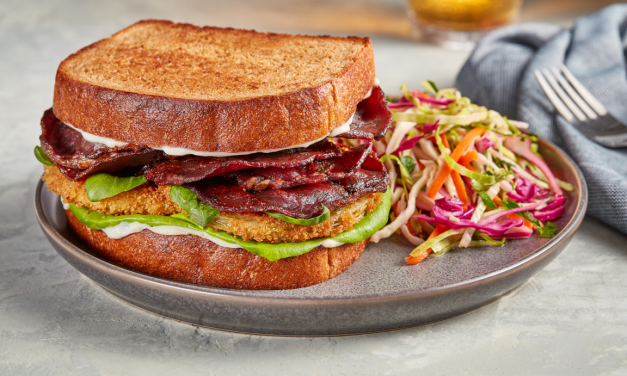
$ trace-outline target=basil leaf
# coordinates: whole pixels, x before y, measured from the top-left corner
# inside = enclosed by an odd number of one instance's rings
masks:
[[[503,201],[500,203],[508,209],[510,209],[519,208],[520,206],[516,203],[510,200],[506,201]]]
[[[325,240],[330,238],[314,239],[301,242],[272,244],[263,242],[245,241],[236,236],[209,228],[204,229],[181,213],[170,216],[146,215],[126,215],[118,216],[95,212],[91,212],[85,208],[77,208],[74,204],[70,204],[70,209],[79,221],[94,230],[100,230],[118,225],[122,222],[137,222],[153,226],[178,226],[198,231],[202,231],[215,238],[241,246],[243,249],[272,261],[284,258],[296,256],[306,253],[317,247]],[[342,243],[356,243],[368,238],[386,225],[391,205],[391,192],[388,187],[382,201],[376,209],[365,217],[351,229],[337,235],[332,239]]]
[[[540,231],[540,235],[537,237],[542,238],[551,238],[557,234],[558,228],[556,225],[550,222],[546,222],[545,226],[541,228],[539,226],[538,228]]]
[[[118,194],[135,188],[143,184],[148,181],[143,176],[133,177],[120,177],[105,173],[101,173],[92,175],[86,179],[85,186],[86,191],[89,201],[96,202],[106,198],[112,197]]]
[[[401,181],[404,190],[407,195],[408,192],[407,187],[407,183],[409,183],[413,184],[413,180],[411,178],[410,174],[407,170],[405,166],[402,162],[397,156],[393,155],[385,155],[380,158],[380,160],[383,164],[386,160],[390,159],[394,161],[398,164],[402,178]]]
[[[200,225],[204,228],[211,222],[217,218],[219,214],[219,210],[205,204],[197,198],[196,194],[189,189],[181,186],[175,185],[171,186],[169,195],[172,200],[187,212],[192,220]]]
[[[264,213],[272,217],[288,223],[307,226],[316,225],[325,221],[330,217],[330,210],[322,204],[323,209],[323,213],[316,217],[308,219],[302,219],[290,217],[277,212],[273,212],[267,211]]]
[[[494,156],[493,157],[494,163],[499,167],[503,169],[510,170],[514,167],[513,164],[510,163],[500,159],[498,157]]]
[[[53,166],[55,165],[50,158],[46,155],[44,151],[40,146],[36,146],[34,149],[34,153],[37,160],[43,164]]]
[[[406,169],[409,174],[413,173],[417,164],[414,160],[414,159],[409,156],[405,156],[401,157],[401,162]]]
[[[425,81],[431,86],[435,93],[439,92],[439,90],[436,84],[433,82],[429,80]]]
[[[539,220],[529,211],[524,211],[516,213],[519,217],[523,218],[534,224],[539,232],[538,238],[551,238],[557,234],[558,228],[557,226],[550,222],[547,222],[543,227]],[[519,205],[512,201],[508,200],[507,202],[503,202],[503,205],[509,209],[517,208]]]
[[[490,197],[486,192],[479,192],[478,194],[487,208],[496,209],[497,207],[493,200]]]

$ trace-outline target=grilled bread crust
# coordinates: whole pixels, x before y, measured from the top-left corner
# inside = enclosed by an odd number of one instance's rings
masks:
[[[335,128],[348,121],[359,103],[371,88],[375,77],[373,49],[369,38],[291,35],[177,24],[168,21],[146,20],[137,23],[107,38],[80,50],[63,61],[57,71],[53,102],[53,113],[61,120],[85,132],[120,141],[157,147],[169,146],[207,152],[245,152],[289,147],[325,137]]]
[[[125,268],[163,278],[184,282],[225,288],[263,290],[290,289],[299,288],[321,283],[342,273],[359,257],[369,242],[369,239],[353,244],[347,244],[334,248],[318,247],[311,251],[302,255],[278,260],[273,262],[242,249],[234,249],[222,247],[208,240],[191,235],[171,236],[160,235],[147,230],[118,239],[111,239],[104,232],[91,229],[77,220],[70,210],[66,210],[68,224],[74,235],[89,246],[98,255]]]

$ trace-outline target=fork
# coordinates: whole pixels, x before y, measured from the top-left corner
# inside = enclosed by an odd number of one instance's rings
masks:
[[[550,67],[551,73],[546,69],[542,69],[542,73],[536,69],[534,73],[542,88],[559,113],[570,123],[586,136],[592,140],[604,146],[611,148],[627,147],[627,126],[610,115],[607,110],[581,83],[562,63],[560,68],[566,80],[555,66]]]

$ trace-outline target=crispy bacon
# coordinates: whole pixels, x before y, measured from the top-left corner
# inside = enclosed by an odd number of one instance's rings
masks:
[[[373,181],[367,184],[356,184],[351,180],[347,186],[338,183],[330,182],[302,185],[287,189],[269,189],[258,192],[245,191],[235,183],[220,177],[214,177],[190,184],[184,185],[190,189],[206,204],[225,212],[252,212],[275,211],[294,218],[311,218],[321,215],[323,211],[322,204],[331,210],[336,210],[357,200],[368,193],[385,191],[387,184],[387,173],[363,170],[364,176]],[[361,170],[352,176],[361,175]]]
[[[69,179],[73,181],[79,180],[97,172],[113,172],[127,167],[144,165],[155,159],[161,152],[146,147],[131,144],[121,147],[110,148],[103,144],[86,141],[79,132],[69,127],[56,118],[51,108],[44,112],[41,122],[42,133],[40,137],[40,143],[46,154],[59,168],[62,173]]]
[[[385,100],[385,96],[380,87],[376,86],[372,88],[371,95],[367,98],[358,103],[356,111],[354,115],[352,123],[348,132],[335,136],[339,138],[360,139],[373,139],[378,141],[384,137],[392,122],[392,115],[389,110]]]
[[[246,191],[233,180],[222,176],[205,179],[201,181],[184,185],[190,189],[206,204],[225,212],[252,212],[275,211],[294,218],[311,218],[322,214],[322,204],[333,211],[357,200],[367,193],[378,192],[384,192],[387,188],[388,174],[383,165],[372,154],[368,154],[361,168],[335,181],[331,181],[302,185],[287,189],[283,188],[269,189],[257,192]]]
[[[363,144],[348,150],[344,152],[341,156],[324,160],[315,161],[305,166],[286,168],[259,168],[247,169],[224,175],[235,180],[241,188],[251,191],[259,191],[267,189],[288,188],[301,185],[319,183],[331,180],[337,180],[343,178],[352,173],[361,166],[371,152],[371,148],[372,144]]]
[[[61,122],[50,109],[45,111],[41,121],[42,133],[40,137],[41,145],[45,152],[68,179],[76,181],[98,172],[112,172],[129,167],[146,165],[142,170],[147,178],[159,185],[188,183],[212,176],[253,168],[275,169],[266,173],[275,172],[274,184],[268,187],[287,187],[285,181],[292,180],[306,184],[328,180],[328,164],[315,162],[339,157],[342,153],[339,147],[325,139],[307,148],[300,148],[272,153],[259,153],[243,156],[223,158],[214,158],[190,156],[180,157],[167,157],[160,151],[154,150],[142,145],[130,145],[110,148],[103,144],[86,141],[79,132]],[[350,131],[337,137],[381,140],[391,123],[391,115],[386,105],[384,95],[379,87],[373,87],[371,95],[358,104]],[[249,176],[249,184],[255,189],[263,188],[266,179],[252,181]],[[352,168],[356,165],[350,161],[349,167]],[[347,158],[336,161],[342,164]],[[325,176],[319,174],[321,168]],[[339,164],[334,169],[341,168]]]
[[[185,157],[174,159],[164,159],[157,161],[145,171],[145,177],[159,185],[179,185],[196,181],[209,177],[250,168],[292,168],[308,165],[317,160],[322,160],[340,156],[343,152],[338,146],[325,139],[306,148],[292,149],[271,153],[258,153],[247,155],[221,158],[203,157]]]

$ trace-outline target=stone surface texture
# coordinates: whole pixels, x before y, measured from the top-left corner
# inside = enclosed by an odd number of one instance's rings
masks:
[[[0,2],[0,159],[3,163],[0,191],[0,375],[136,375],[140,374],[221,375],[267,374],[280,375],[371,375],[375,374],[486,375],[627,375],[627,237],[588,217],[568,248],[549,266],[511,294],[486,307],[452,319],[420,327],[384,333],[348,337],[302,338],[254,336],[213,330],[182,323],[149,313],[118,300],[73,269],[50,246],[36,223],[33,207],[34,188],[43,170],[31,152],[38,140],[41,112],[51,105],[55,70],[60,61],[74,51],[143,18],[164,18],[195,23],[284,31],[288,26],[302,32],[284,19],[289,16],[283,8],[300,9],[283,1],[258,2],[239,0],[234,2],[139,0],[109,2],[57,0],[44,2],[7,0]],[[446,51],[388,37],[373,37],[377,69],[384,90],[395,94],[403,81],[416,87],[419,81],[428,78],[443,86],[450,85],[468,53]],[[393,10],[380,13],[385,18],[403,8],[403,1],[383,1],[374,5]],[[301,1],[305,10],[312,8],[312,2]]]

